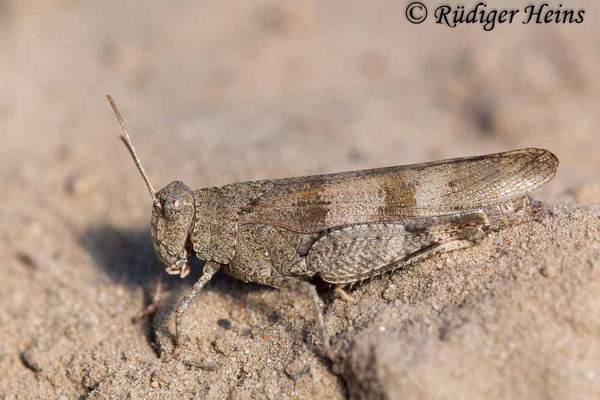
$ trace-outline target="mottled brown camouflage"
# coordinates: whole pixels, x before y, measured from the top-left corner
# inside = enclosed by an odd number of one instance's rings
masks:
[[[435,254],[468,247],[483,239],[486,232],[523,222],[535,215],[539,207],[527,195],[552,179],[558,167],[558,159],[550,151],[532,148],[494,154],[418,164],[312,176],[241,183],[193,191],[181,182],[175,181],[156,193],[140,162],[117,108],[108,97],[123,129],[122,138],[145,181],[154,202],[152,212],[152,239],[157,256],[166,266],[166,272],[184,277],[189,273],[188,257],[193,255],[206,261],[203,275],[178,305],[176,312],[176,340],[182,339],[181,316],[202,288],[220,268],[235,278],[279,288],[299,290],[311,296],[322,342],[327,356],[333,357],[316,290],[309,280],[316,277],[333,284],[349,284],[404,267]]]
[[[408,265],[437,253],[468,247],[483,239],[487,232],[522,222],[534,216],[539,206],[528,197],[529,193],[553,178],[559,162],[552,153],[541,149],[524,149],[509,152],[412,165],[302,177],[231,184],[218,188],[199,189],[193,192],[193,219],[189,212],[190,190],[180,182],[174,182],[160,191],[153,209],[153,239],[159,258],[168,265],[167,272],[184,276],[188,273],[187,264],[183,259],[192,254],[209,263],[210,276],[223,265],[226,273],[241,280],[283,288],[295,288],[310,293],[315,299],[314,288],[305,280],[317,277],[329,283],[345,285],[373,277]],[[209,276],[204,276],[178,307],[178,321],[193,298],[208,280]],[[175,216],[160,213],[173,209],[173,204],[186,204]],[[330,356],[325,327],[320,325],[322,340]],[[319,305],[315,303],[317,320],[321,321]]]

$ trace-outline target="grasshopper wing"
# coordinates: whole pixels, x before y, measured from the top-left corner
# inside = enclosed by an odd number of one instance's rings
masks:
[[[428,217],[478,209],[482,207],[522,197],[551,180],[555,174],[559,163],[557,157],[547,150],[531,148],[500,153],[418,164],[295,178],[282,179],[270,181],[270,188],[241,210],[239,217],[240,223],[259,223],[277,226],[304,233],[313,233],[344,225],[373,222],[397,221],[408,218]]]

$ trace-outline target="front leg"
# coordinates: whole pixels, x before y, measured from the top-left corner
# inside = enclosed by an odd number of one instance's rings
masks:
[[[159,302],[162,295],[163,287],[163,282],[164,276],[163,271],[160,271],[158,276],[156,285],[151,299],[151,303],[147,305],[145,309],[132,319],[136,323],[142,320],[144,317],[153,315],[158,308]]]
[[[202,288],[206,285],[215,274],[221,267],[221,264],[214,261],[206,261],[203,272],[201,277],[181,300],[178,305],[176,311],[176,332],[175,345],[178,346],[183,337],[181,321],[184,313]]]

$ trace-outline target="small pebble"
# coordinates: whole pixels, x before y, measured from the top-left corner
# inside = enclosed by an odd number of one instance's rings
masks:
[[[298,380],[302,375],[304,375],[310,371],[310,366],[306,365],[305,361],[297,359],[290,363],[285,367],[284,371],[294,382]]]
[[[43,370],[42,363],[43,358],[42,355],[43,353],[40,352],[35,343],[28,347],[21,355],[21,360],[25,366],[35,372],[39,372]]]
[[[219,337],[214,341],[213,345],[216,351],[224,355],[230,354],[234,349],[233,346],[229,340],[223,337]]]
[[[590,183],[582,186],[576,191],[575,196],[577,203],[594,204],[600,204],[600,184],[594,184]]]
[[[226,330],[230,330],[232,326],[231,322],[227,319],[219,319],[217,322],[218,325],[222,328]]]
[[[588,370],[585,375],[587,380],[591,381],[595,380],[595,379],[597,375],[595,371],[593,370]]]
[[[96,174],[88,173],[80,173],[71,175],[67,178],[65,184],[65,188],[66,192],[70,195],[77,196],[81,196],[92,193],[97,186],[98,181],[98,177]]]
[[[558,269],[555,264],[551,264],[544,266],[540,271],[543,276],[547,278],[553,278],[557,276],[558,274]]]
[[[200,360],[190,360],[188,359],[184,360],[184,364],[188,366],[202,369],[208,371],[213,371],[217,369],[221,364],[213,357],[208,356]]]
[[[34,257],[30,252],[26,251],[18,251],[16,254],[17,259],[23,264],[28,267],[34,269],[36,269],[38,266],[37,262],[36,262]]]
[[[386,300],[391,301],[397,298],[399,294],[399,289],[396,285],[392,284],[390,284],[385,290],[383,294],[383,298]]]
[[[185,368],[184,364],[180,362],[176,364],[176,368],[179,373],[183,373]]]

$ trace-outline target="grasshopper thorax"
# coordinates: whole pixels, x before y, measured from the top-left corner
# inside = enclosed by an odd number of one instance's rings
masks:
[[[179,275],[184,278],[189,272],[188,259],[188,253],[186,246],[193,222],[194,214],[194,202],[193,191],[181,181],[174,181],[163,188],[156,195],[152,210],[152,218],[151,229],[153,245],[157,256],[166,266],[167,273]]]

